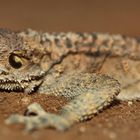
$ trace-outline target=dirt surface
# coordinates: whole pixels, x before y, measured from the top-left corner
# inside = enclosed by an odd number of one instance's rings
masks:
[[[140,0],[115,0],[117,1],[110,0],[104,1],[106,0],[48,0],[0,0],[0,27],[4,27],[13,29],[18,30],[29,28],[45,31],[54,32],[70,31],[87,32],[101,32],[116,33],[120,33],[126,35],[140,36],[140,8]]]
[[[64,98],[48,97],[45,95],[35,94],[29,95],[21,93],[0,93],[0,128],[0,140],[7,140],[10,138],[11,140],[18,139],[34,140],[35,139],[42,139],[46,138],[48,140],[55,139],[60,140],[69,139],[69,140],[73,139],[78,139],[83,140],[88,139],[101,140],[118,139],[122,140],[125,139],[129,140],[136,139],[140,139],[140,102],[128,102],[130,103],[125,102],[121,102],[115,101],[106,109],[90,120],[76,125],[67,131],[65,132],[60,132],[50,129],[42,129],[29,134],[25,133],[23,125],[12,125],[8,126],[4,124],[4,120],[10,115],[14,113],[17,113],[24,114],[26,108],[29,104],[33,102],[37,102],[41,104],[44,108],[47,111],[53,113],[57,113],[63,105],[67,102]]]

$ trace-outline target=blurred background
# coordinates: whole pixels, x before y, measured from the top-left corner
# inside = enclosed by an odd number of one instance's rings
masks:
[[[135,36],[140,36],[140,0],[0,0],[0,27],[10,28],[15,30],[19,30],[27,28],[31,28],[37,30],[47,31],[51,32],[54,31],[58,32],[63,31],[82,31],[80,32],[86,31],[90,32],[94,31],[98,32],[121,33],[126,35]]]

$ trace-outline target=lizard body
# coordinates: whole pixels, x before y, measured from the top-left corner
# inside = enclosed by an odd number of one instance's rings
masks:
[[[138,40],[134,38],[126,37],[119,35],[113,35],[97,33],[74,33],[70,32],[66,33],[44,33],[31,30],[20,32],[15,32],[8,30],[0,29],[0,47],[1,51],[0,62],[0,89],[3,91],[14,91],[16,92],[21,91],[29,93],[37,92],[43,94],[59,96],[63,96],[69,99],[69,103],[63,107],[58,115],[48,113],[43,110],[40,105],[35,103],[28,106],[28,110],[26,116],[14,115],[7,119],[5,123],[24,123],[28,131],[44,127],[53,127],[59,130],[65,130],[76,123],[90,118],[109,104],[116,98],[120,100],[138,100],[140,97],[139,78],[140,80],[140,44]],[[28,117],[33,111],[37,115]],[[120,93],[120,83],[122,88]]]

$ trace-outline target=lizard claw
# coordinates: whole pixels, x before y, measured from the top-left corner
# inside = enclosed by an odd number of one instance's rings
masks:
[[[28,108],[28,110],[26,114],[27,115],[29,116],[16,115],[12,115],[5,121],[7,125],[8,124],[24,124],[25,126],[25,130],[28,132],[30,132],[37,129],[44,128],[48,128],[46,127],[53,128],[54,128],[58,130],[63,131],[70,127],[70,125],[68,121],[64,118],[61,116],[57,116],[59,115],[52,114],[45,112],[43,108],[38,104],[36,103],[31,104]],[[30,116],[30,113],[37,113],[36,116]],[[38,110],[39,109],[41,110]]]
[[[33,114],[37,115],[41,115],[46,114],[46,111],[40,106],[41,105],[37,103],[33,103],[27,107],[27,111],[25,113],[26,116],[29,116]]]

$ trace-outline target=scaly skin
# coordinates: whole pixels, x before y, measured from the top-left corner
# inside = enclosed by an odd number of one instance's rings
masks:
[[[69,99],[69,103],[63,107],[58,115],[48,113],[43,110],[39,104],[34,103],[29,106],[25,116],[17,115],[13,115],[5,121],[7,124],[16,123],[24,123],[27,131],[29,131],[44,127],[52,127],[58,130],[65,130],[78,122],[86,120],[92,117],[109,104],[116,98],[120,100],[136,100],[140,98],[140,90],[139,86],[140,72],[140,45],[137,39],[122,36],[120,35],[113,35],[97,33],[54,33],[51,34],[38,32],[30,30],[19,32],[15,32],[8,30],[0,29],[0,48],[1,52],[0,59],[0,90],[9,92],[12,91],[18,92],[19,91],[30,93],[37,92],[41,94],[60,96],[64,96]],[[37,116],[30,116],[31,113],[35,113]],[[122,89],[120,93],[120,84],[121,82]]]

